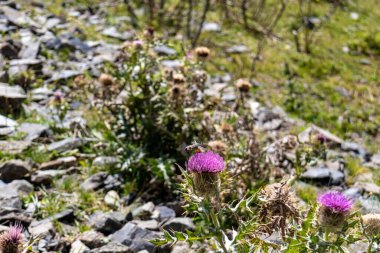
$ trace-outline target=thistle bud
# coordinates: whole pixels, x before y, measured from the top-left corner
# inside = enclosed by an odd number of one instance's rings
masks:
[[[111,75],[105,74],[104,73],[100,75],[99,80],[100,84],[104,86],[112,86],[114,83],[114,79]]]
[[[186,80],[183,74],[179,73],[177,73],[173,75],[173,80],[174,84],[184,84]]]
[[[209,48],[205,47],[197,47],[195,50],[195,52],[198,58],[203,59],[205,59],[209,57],[210,53],[210,52]]]
[[[245,93],[249,92],[250,88],[251,88],[251,84],[248,80],[242,79],[238,79],[235,84],[236,87],[240,92]]]
[[[171,100],[179,102],[183,101],[183,98],[184,100],[186,94],[186,90],[185,86],[181,85],[175,85],[171,87],[169,96]]]
[[[319,211],[319,220],[322,225],[329,228],[337,228],[341,226],[350,212],[351,207],[352,209],[353,202],[343,195],[341,192],[328,192],[323,194],[318,197],[318,202],[320,206]]]

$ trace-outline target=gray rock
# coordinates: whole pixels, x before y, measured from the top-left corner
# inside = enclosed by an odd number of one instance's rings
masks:
[[[31,142],[27,141],[0,141],[0,150],[4,153],[13,154],[17,154],[21,153],[28,148],[31,144]]]
[[[164,67],[171,69],[177,69],[181,67],[182,65],[183,67],[183,63],[177,60],[163,60],[162,62],[161,60],[161,65]]]
[[[35,237],[40,236],[44,237],[50,235],[55,235],[56,231],[53,222],[49,221],[43,223],[39,222],[36,223],[32,222],[28,229],[31,235]]]
[[[36,184],[49,185],[53,182],[54,178],[62,176],[66,174],[66,172],[61,170],[41,170],[34,172],[31,176],[31,182],[32,182]]]
[[[371,159],[371,162],[379,166],[380,166],[380,153],[376,153],[378,154],[374,154]]]
[[[81,234],[78,239],[91,249],[101,247],[107,244],[107,240],[104,236],[104,235],[100,233],[93,230],[89,230]]]
[[[89,221],[90,224],[96,231],[101,232],[107,235],[113,233],[118,230],[122,227],[126,219],[125,215],[119,212],[114,212],[104,213],[100,211],[96,211],[95,213],[90,216]]]
[[[136,208],[131,211],[132,217],[135,218],[144,219],[148,219],[152,216],[155,206],[153,202],[148,202],[144,204],[143,205]]]
[[[148,241],[157,237],[155,232],[145,229],[139,227],[135,224],[129,222],[122,228],[110,236],[110,240],[121,243],[131,248],[135,252],[142,250],[146,250],[150,253],[156,252],[155,246]]]
[[[0,179],[1,179],[6,182],[10,182],[14,180],[23,178],[26,175],[31,171],[31,166],[27,163],[21,160],[10,160],[0,165]]]
[[[2,115],[0,115],[0,127],[13,127],[13,128],[18,126],[18,123],[17,122]]]
[[[240,54],[245,53],[249,51],[249,48],[247,46],[243,45],[234,45],[230,47],[226,50],[227,53],[234,54]]]
[[[1,6],[1,10],[4,14],[7,19],[12,23],[20,27],[31,27],[38,28],[39,26],[37,23],[27,16],[24,13],[12,8],[7,6],[3,6],[2,8]]]
[[[46,218],[42,220],[36,221],[38,220],[33,221],[32,226],[38,226],[42,224],[46,224],[46,223],[58,220],[59,221],[70,221],[74,219],[75,218],[74,213],[75,212],[71,209],[67,209],[65,210],[60,212]]]
[[[106,36],[113,38],[119,39],[122,40],[126,40],[130,39],[134,36],[132,32],[124,32],[122,33],[118,31],[116,27],[109,27],[105,29],[104,29],[101,33]]]
[[[22,208],[17,208],[6,206],[1,206],[0,209],[0,223],[2,224],[6,222],[13,221],[18,221],[23,223],[24,224],[30,224],[32,221],[33,220],[30,214],[26,213],[25,210],[20,209]],[[0,199],[0,203],[1,205],[1,201]]]
[[[90,252],[92,253],[136,253],[130,248],[120,243],[115,242],[111,242],[106,245],[100,248],[95,249]]]
[[[107,156],[99,156],[101,157],[96,157],[93,162],[93,166],[100,167],[106,167],[113,166],[119,163],[120,162],[119,158],[115,157]]]
[[[308,168],[306,172],[302,173],[300,178],[307,181],[309,180],[322,185],[338,185],[344,182],[345,178],[345,174],[340,171],[327,168],[323,167],[316,167],[314,168]]]
[[[352,152],[357,155],[361,157],[362,159],[366,160],[369,158],[369,154],[368,153],[363,147],[356,143],[352,142],[343,142],[341,146],[341,149],[348,152]]]
[[[45,86],[43,87],[37,88],[32,90],[30,93],[32,97],[32,100],[35,101],[47,100],[49,97],[53,95],[53,91]]]
[[[331,144],[339,145],[340,146],[343,142],[343,140],[331,133],[326,130],[325,130],[314,125],[312,125],[305,130],[300,134],[298,135],[299,139],[302,143],[309,142],[311,137],[316,136],[319,141]]]
[[[83,145],[87,142],[86,140],[79,138],[68,138],[63,140],[62,140],[51,144],[47,147],[48,151],[55,151],[59,153],[65,152],[82,146]]]
[[[154,49],[155,52],[160,55],[170,56],[175,55],[177,54],[176,50],[165,45],[157,45]]]
[[[187,242],[180,242],[182,241],[179,242],[174,245],[173,245],[171,253],[178,253],[191,252],[190,249],[190,248]]]
[[[47,80],[46,83],[53,82],[61,80],[64,80],[73,77],[77,76],[83,73],[83,71],[75,70],[61,70],[63,71],[55,72],[54,72],[50,79]]]
[[[380,203],[377,197],[375,196],[371,196],[367,198],[362,197],[358,199],[359,202],[362,208],[361,207],[361,212],[362,214],[375,213],[380,213]]]
[[[41,137],[51,138],[52,136],[52,132],[49,127],[50,126],[40,124],[32,123],[22,123],[19,129],[18,128],[18,132],[26,133],[27,135],[24,140],[31,141],[33,141]]]
[[[120,206],[120,198],[117,192],[113,190],[112,190],[108,192],[107,193],[104,198],[104,201],[106,205],[112,208],[119,208]]]
[[[23,102],[26,98],[27,97],[24,92],[22,88],[18,86],[10,86],[6,84],[2,83],[0,83],[0,106],[1,110],[7,113],[12,113],[12,112],[20,110]]]
[[[170,219],[175,218],[176,214],[174,210],[165,206],[156,206],[154,210],[152,216],[150,217],[159,221],[164,221]]]
[[[360,253],[364,253],[368,252],[369,244],[367,241],[357,241],[349,245],[349,247],[348,252]]]
[[[380,194],[380,186],[372,182],[356,182],[354,185],[354,187],[362,190],[363,191],[368,192],[366,193]]]
[[[90,249],[83,243],[79,240],[75,240],[77,241],[74,241],[71,245],[70,253],[89,253],[90,251]]]
[[[19,53],[19,58],[24,59],[36,59],[37,56],[40,48],[40,42],[38,41],[29,41],[29,42],[24,44],[23,47]]]
[[[34,188],[32,184],[25,180],[13,180],[12,182],[8,184],[8,186],[14,189],[20,194],[24,194],[26,195],[30,193],[34,190]]]
[[[19,193],[12,185],[8,184],[9,185],[1,186],[0,187],[0,206],[1,208],[6,207],[19,208],[19,210],[22,206],[22,202],[20,198]]]
[[[194,230],[195,228],[195,226],[191,218],[185,217],[178,217],[173,219],[172,219],[163,224],[162,228],[167,231],[175,231],[184,232],[187,230]]]
[[[97,173],[92,175],[83,182],[80,186],[83,189],[87,191],[96,190],[97,190],[103,187],[104,186],[104,182],[109,175],[108,173],[104,172],[99,172]]]
[[[135,224],[139,227],[145,229],[156,231],[159,229],[159,225],[158,221],[154,220],[132,220],[131,223]]]
[[[65,157],[59,158],[56,160],[51,161],[43,163],[40,165],[39,170],[52,170],[68,168],[76,165],[77,164],[77,160],[76,157],[72,156],[68,156],[70,157]]]

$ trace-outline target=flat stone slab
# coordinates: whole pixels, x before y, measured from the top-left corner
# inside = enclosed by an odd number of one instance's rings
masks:
[[[22,152],[28,148],[31,144],[31,142],[27,141],[0,141],[0,148],[1,152],[11,154],[18,154]]]

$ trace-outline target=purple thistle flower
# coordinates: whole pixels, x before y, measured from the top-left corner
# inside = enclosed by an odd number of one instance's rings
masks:
[[[7,232],[9,242],[16,244],[18,244],[20,241],[22,237],[23,228],[21,224],[17,223],[11,226],[10,226]]]
[[[63,96],[62,92],[58,90],[58,92],[57,90],[54,94],[54,101],[59,103],[62,102],[63,98]]]
[[[206,151],[208,152],[203,152],[197,153],[190,157],[187,164],[187,167],[189,171],[197,173],[218,173],[224,170],[225,165],[224,160],[221,156],[211,151]]]
[[[340,192],[332,191],[333,192],[328,192],[323,194],[318,197],[318,200],[319,204],[335,213],[347,213],[351,208],[353,204],[353,202],[341,193]]]

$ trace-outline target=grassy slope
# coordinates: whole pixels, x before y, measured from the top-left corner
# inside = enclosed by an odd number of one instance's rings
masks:
[[[380,18],[380,9],[374,7],[378,5],[378,0],[354,1],[347,7],[338,10],[329,22],[324,25],[314,36],[314,42],[312,46],[313,55],[308,55],[296,52],[293,40],[289,28],[297,13],[296,0],[290,0],[286,10],[274,33],[281,39],[269,41],[263,53],[263,58],[258,64],[254,77],[261,85],[256,91],[256,98],[263,102],[285,107],[291,115],[295,116],[328,129],[342,137],[350,139],[363,143],[373,152],[377,152],[380,147],[380,135],[378,131],[380,127],[380,113],[379,56],[368,50],[366,55],[353,53],[343,53],[343,46],[357,45],[366,47],[365,38],[370,34],[380,33],[380,28],[377,23]],[[230,71],[234,78],[247,77],[250,73],[250,58],[256,47],[257,40],[239,26],[224,23],[222,33],[204,33],[201,37],[199,44],[206,45],[213,49],[214,56],[208,67],[210,73]],[[291,107],[286,102],[288,98],[288,88],[286,84],[285,63],[289,64],[291,70],[297,74],[296,84],[296,106]],[[113,3],[106,11],[108,23],[119,25],[114,17],[127,14],[124,4]],[[227,55],[224,50],[231,45],[243,43],[251,49],[252,53],[241,55]],[[95,32],[96,27],[87,25],[84,20],[77,20],[70,17],[69,19],[85,31],[90,39],[99,39],[101,35]],[[59,6],[62,0],[50,0],[48,7],[49,11],[59,15],[67,16],[66,10]],[[208,21],[222,22],[219,10],[213,10],[209,13]],[[314,6],[313,11],[320,15],[326,12],[328,8],[326,2]],[[349,12],[355,12],[359,14],[359,20],[352,20]],[[342,96],[336,89],[344,88],[348,93],[348,97]],[[371,64],[365,65],[360,62],[363,58],[368,59]],[[126,29],[130,28],[128,24],[124,22],[121,27]],[[88,1],[93,5],[97,1]],[[86,4],[86,1],[81,0],[81,4]]]

